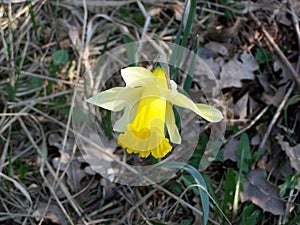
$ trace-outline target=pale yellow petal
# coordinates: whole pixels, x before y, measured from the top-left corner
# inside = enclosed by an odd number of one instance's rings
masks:
[[[176,144],[180,144],[181,142],[181,137],[178,130],[175,120],[173,109],[171,104],[169,103],[167,104],[166,113],[166,124],[167,128],[170,138],[171,142]]]
[[[204,104],[196,104],[198,108],[200,111],[200,116],[207,120],[211,122],[218,122],[222,120],[224,118],[221,112],[217,109],[211,106]]]
[[[170,102],[178,106],[192,110],[194,112],[205,119],[211,122],[218,122],[223,119],[222,113],[218,110],[215,108],[208,105],[202,104],[196,104],[190,99],[184,95],[180,93],[179,92],[176,96],[176,97],[168,99]]]
[[[145,86],[152,82],[155,82],[155,78],[152,72],[149,70],[145,68],[141,67],[128,67],[121,70],[121,75],[125,82],[127,87],[132,87]]]
[[[103,108],[112,111],[118,111],[122,110],[125,106],[131,102],[136,102],[138,98],[139,99],[142,92],[142,88],[132,88],[116,87],[105,91],[98,93],[94,96],[88,99],[87,102]]]
[[[198,108],[193,101],[186,96],[178,92],[177,91],[177,95],[174,97],[167,100],[174,104],[181,107],[189,109],[193,111],[197,114],[199,114],[199,110]]]
[[[131,123],[133,120],[136,114],[138,104],[130,104],[130,105],[125,107],[124,112],[120,119],[116,121],[113,127],[113,130],[117,132],[125,132],[127,128],[127,124]]]

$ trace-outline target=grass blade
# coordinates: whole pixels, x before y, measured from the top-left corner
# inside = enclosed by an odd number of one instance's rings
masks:
[[[183,88],[187,93],[189,93],[192,83],[192,82],[194,75],[196,59],[197,54],[198,54],[200,39],[199,35],[197,35],[196,40],[196,46],[194,50],[194,53],[192,61],[187,75],[185,81]]]
[[[208,220],[209,210],[209,197],[206,184],[205,181],[199,171],[197,170],[193,167],[187,164],[176,162],[167,162],[166,164],[165,162],[165,167],[170,168],[179,169],[183,169],[187,172],[192,175],[195,181],[198,185],[198,188],[201,199],[201,203],[203,208],[203,224],[207,224]]]
[[[179,66],[179,62],[181,62],[182,55],[182,51],[178,50],[176,46],[179,45],[185,47],[189,36],[191,31],[192,25],[193,25],[196,13],[196,0],[187,0],[185,4],[184,14],[179,27],[175,42],[175,47],[172,52],[172,54],[170,57],[170,75],[172,79],[176,81],[178,75],[178,71],[177,67]],[[187,14],[188,16],[187,21],[182,34],[185,18],[184,18]],[[182,36],[182,40],[180,40],[181,36]],[[174,64],[175,66],[177,68],[174,68]]]

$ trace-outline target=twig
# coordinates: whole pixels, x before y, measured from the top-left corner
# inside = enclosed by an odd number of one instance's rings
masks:
[[[76,84],[70,81],[65,80],[56,78],[55,77],[51,77],[46,75],[42,75],[35,73],[30,72],[22,70],[18,71],[20,75],[19,74],[19,78],[22,78],[27,76],[40,78],[41,79],[52,81],[59,83],[65,84],[68,85],[73,86],[77,85],[78,87],[83,88],[83,85],[81,84]],[[11,72],[11,69],[5,66],[0,66],[0,69],[9,72]]]
[[[9,59],[11,69],[10,80],[11,87],[12,86],[14,86],[16,81],[15,66],[14,60],[15,62],[14,56],[15,52],[14,54],[13,34],[13,30],[12,26],[13,22],[12,15],[12,7],[10,2],[8,5],[8,12],[9,28],[8,26],[9,34],[9,48],[10,48],[8,56],[9,56],[8,61]]]
[[[136,1],[136,0],[112,1],[106,1],[90,0],[85,3],[82,2],[82,0],[63,0],[62,3],[79,6],[84,6],[84,5],[88,6],[92,6],[94,7],[98,6],[103,7],[116,7],[126,5],[130,5],[128,4],[135,3]]]
[[[252,12],[249,12],[249,13],[251,17],[258,27],[260,27],[262,32],[266,38],[269,43],[271,44],[274,49],[275,52],[279,57],[284,65],[286,66],[290,73],[293,79],[297,84],[298,88],[300,88],[300,78],[299,76],[291,64],[283,53],[273,39],[269,33],[264,27],[261,23],[255,16]]]
[[[142,41],[144,40],[145,36],[145,35],[150,24],[151,17],[146,10],[144,6],[141,2],[142,1],[138,0],[137,3],[139,8],[143,14],[144,18],[145,16],[145,21],[141,37],[139,42],[138,51],[140,51],[142,47]]]
[[[299,193],[299,190],[296,190],[295,188],[291,190],[290,191],[290,192],[287,203],[286,204],[286,210],[284,215],[283,216],[282,220],[282,224],[285,224],[287,221],[290,214],[290,212],[291,208],[297,197]],[[296,191],[296,194],[293,193]]]
[[[249,124],[234,135],[233,134],[233,138],[234,138],[245,132],[245,131],[249,129],[264,115],[267,110],[268,110],[269,106],[266,106]]]
[[[258,149],[263,149],[264,146],[270,134],[273,127],[281,113],[289,97],[292,92],[294,87],[294,83],[292,81],[292,85],[289,88],[283,99],[278,108],[271,122],[268,127],[266,132],[260,144]]]
[[[0,174],[1,174],[4,167],[3,165],[5,162],[5,158],[6,158],[9,147],[9,143],[11,139],[11,130],[12,126],[9,126],[8,134],[6,139],[7,139],[6,141],[3,149],[2,152],[0,159]],[[3,141],[5,141],[4,139]]]
[[[296,15],[294,10],[294,6],[291,0],[288,0],[288,6],[291,11],[293,24],[295,28],[295,31],[297,35],[298,41],[298,48],[300,51],[300,31],[298,19]],[[297,73],[299,73],[300,65],[300,52],[298,55],[298,60],[296,70]]]
[[[34,99],[31,99],[23,101],[19,100],[20,101],[16,103],[14,102],[6,102],[9,104],[8,108],[10,109],[25,105],[33,105],[42,102],[42,101],[51,99],[64,95],[68,94],[73,92],[73,90],[65,90],[67,91],[62,91],[54,94],[48,95],[50,96],[45,96]]]

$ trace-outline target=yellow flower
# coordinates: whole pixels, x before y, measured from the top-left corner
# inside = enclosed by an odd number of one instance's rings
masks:
[[[123,148],[126,148],[128,153],[139,153],[141,157],[145,158],[152,154],[156,158],[161,158],[165,156],[172,148],[167,138],[165,138],[165,132],[164,128],[166,115],[167,103],[166,99],[160,96],[155,96],[152,89],[158,87],[154,84],[143,89],[137,111],[136,116],[133,122],[127,126],[127,131],[123,134],[119,135],[118,142]],[[167,82],[164,74],[160,73],[162,71],[159,66],[152,74],[159,79],[157,85],[162,88],[167,89]]]
[[[142,67],[129,67],[121,70],[121,74],[126,83],[126,87],[116,87],[99,93],[87,100],[88,102],[103,108],[113,111],[120,111],[125,109],[122,117],[114,125],[114,131],[122,132],[118,138],[118,143],[130,153],[139,153],[141,158],[145,158],[151,155],[156,158],[161,158],[171,151],[172,147],[165,135],[165,124],[172,144],[181,144],[181,137],[175,122],[174,111],[173,113],[172,104],[182,107],[190,109],[205,119],[211,122],[217,122],[223,119],[222,113],[213,107],[203,104],[196,104],[186,96],[178,92],[176,83],[171,80],[168,87],[166,76],[162,68],[158,67],[152,72]]]

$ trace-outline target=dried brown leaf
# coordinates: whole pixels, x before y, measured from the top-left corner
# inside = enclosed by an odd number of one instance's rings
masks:
[[[210,49],[213,53],[222,55],[224,56],[228,54],[228,50],[224,44],[217,42],[211,41],[207,43],[204,47]]]
[[[83,168],[81,168],[81,162],[83,161],[82,157],[72,156],[74,154],[72,148],[73,150],[74,140],[72,139],[68,139],[64,148],[63,148],[62,144],[63,140],[61,136],[57,133],[53,133],[49,135],[48,140],[49,145],[57,147],[60,151],[60,157],[56,157],[52,159],[53,168],[61,170],[59,171],[65,171],[67,175],[67,182],[72,191],[72,192],[76,192],[80,190],[80,182],[86,174]],[[64,149],[63,151],[61,150]]]
[[[284,215],[285,211],[285,207],[284,202],[280,199],[279,192],[279,188],[275,186],[269,182],[264,179],[264,175],[265,171],[261,169],[256,169],[250,171],[247,175],[247,181],[243,185],[244,191],[240,193],[241,198],[242,202],[250,200],[255,204],[260,207],[264,210],[269,212],[275,215]]]
[[[149,8],[148,14],[149,16],[154,17],[159,15],[161,11],[161,8],[159,7],[155,7],[150,9]]]
[[[261,73],[263,74],[260,74],[256,76],[259,82],[263,88],[266,93],[272,93],[272,89],[273,90],[270,85],[269,80],[268,82],[269,76],[265,73]]]
[[[68,220],[66,220],[64,215],[60,208],[56,205],[50,204],[49,207],[47,203],[39,202],[39,203],[36,210],[33,212],[32,216],[38,221],[39,221],[43,218],[47,218],[48,219],[53,223],[58,224],[63,224],[61,225],[67,224],[66,221]],[[45,212],[46,210],[46,214]]]
[[[255,114],[255,112],[261,111],[260,105],[257,103],[255,99],[250,96],[249,97],[249,108],[248,112],[250,116],[251,115]]]
[[[281,62],[281,60],[275,58],[274,64],[273,65],[274,71],[279,72],[281,72],[281,80],[277,82],[278,84],[278,85],[287,83],[291,78],[291,75],[289,70],[286,66],[286,65]]]
[[[77,47],[78,50],[78,46],[80,41],[80,34],[77,28],[75,27],[77,26],[73,26],[69,25],[68,28],[68,34],[72,44]]]
[[[285,25],[286,26],[290,26],[292,25],[292,21],[287,17],[287,14],[285,10],[282,10],[281,12],[280,10],[276,16],[277,21],[281,24]]]
[[[80,181],[84,178],[86,174],[84,169],[81,168],[81,164],[76,160],[73,160],[70,165],[66,173],[67,173],[67,182],[70,187],[72,191],[72,192],[76,192],[80,190],[81,188]]]
[[[299,0],[291,0],[294,10],[294,11],[296,15],[296,16],[300,17],[300,4]]]
[[[247,105],[249,97],[248,91],[247,93],[240,98],[236,103],[234,109],[234,113],[239,116],[239,119],[245,119],[247,116]]]
[[[259,67],[255,60],[254,60],[253,56],[247,53],[243,53],[240,57],[241,61],[239,61],[237,56],[236,56],[231,60],[222,66],[222,70],[220,75],[222,88],[234,87],[241,88],[242,86],[241,80],[253,80],[254,78],[254,74],[253,72],[257,70]]]
[[[289,143],[284,141],[283,140],[283,136],[281,135],[277,135],[277,137],[276,137],[278,141],[281,146],[282,150],[284,150],[289,158],[290,160],[291,166],[299,172],[300,172],[300,143],[297,145],[293,147],[291,147]]]
[[[177,2],[171,6],[173,6],[174,13],[175,11],[175,16],[176,20],[180,20],[178,21],[182,20],[184,9],[184,5],[182,3],[178,2]]]
[[[223,149],[222,148],[223,154],[224,161],[225,160],[231,160],[235,162],[237,162],[240,158],[237,153],[237,150],[239,141],[235,139],[230,139],[225,145]]]
[[[46,175],[47,184],[45,181],[44,184],[46,187],[50,185],[50,186],[54,187],[53,186],[57,184],[57,180],[54,179],[53,175],[49,173],[49,174]],[[66,197],[65,193],[60,186],[60,185],[56,188],[55,193],[57,196],[57,197],[61,199],[61,198],[65,198]],[[62,179],[60,182],[64,185],[66,186],[66,182],[65,179]]]
[[[88,166],[84,168],[85,173],[89,174],[90,175],[96,175],[96,172],[89,166]]]
[[[61,156],[59,157],[53,158],[52,163],[53,163],[53,167],[57,170],[60,165],[60,171],[64,171],[67,167],[67,165],[70,160],[70,156],[69,154],[65,152],[60,152]]]
[[[59,157],[57,157],[52,160],[53,164],[53,167],[56,169],[60,169],[60,171],[65,171],[66,169],[67,178],[67,182],[73,192],[76,192],[80,190],[80,181],[84,178],[86,173],[85,172],[81,167],[81,165],[75,157],[70,163],[70,157],[69,153],[63,152],[61,152],[61,156]],[[60,167],[59,166],[60,163]]]
[[[214,57],[215,57],[215,53],[210,49],[206,47],[199,47],[198,53],[199,57],[201,57],[203,59],[210,59]]]
[[[235,37],[238,33],[241,26],[241,19],[239,18],[238,17],[233,25],[233,26],[227,28],[222,25],[214,24],[212,24],[208,27],[207,32],[205,36],[209,39],[222,42],[225,42]]]
[[[210,57],[211,58],[203,58],[203,59],[205,62],[213,72],[216,78],[219,79],[220,77],[220,72],[221,68],[224,64],[224,60],[223,57],[218,57],[214,58],[211,56],[209,56],[209,51],[210,51],[208,48],[208,51],[204,50],[206,53],[202,51],[202,56],[200,54],[200,57]],[[204,54],[208,54],[205,56],[204,55]],[[204,49],[206,48],[202,48]]]
[[[280,87],[279,87],[275,94],[275,95],[272,96],[267,94],[264,92],[262,95],[261,100],[265,102],[268,105],[280,106],[279,105],[283,99],[285,94],[286,86],[282,86]]]
[[[251,145],[254,145],[255,146],[260,144],[261,142],[261,135],[257,133],[257,134],[252,137],[251,140]]]
[[[56,147],[60,149],[62,145],[62,140],[61,136],[57,133],[53,133],[49,134],[48,138],[48,142],[50,146],[52,146]]]

